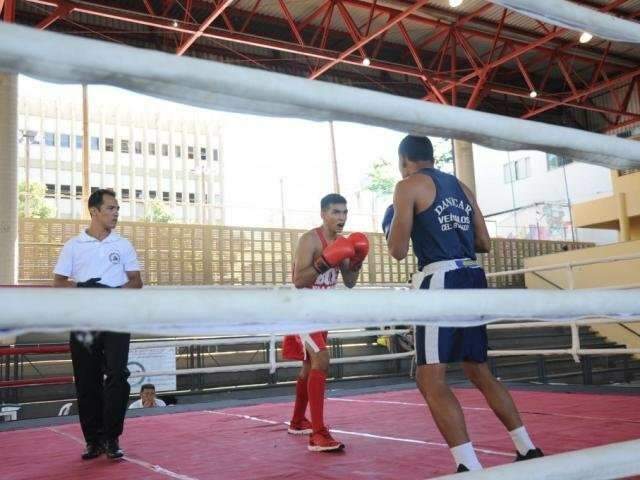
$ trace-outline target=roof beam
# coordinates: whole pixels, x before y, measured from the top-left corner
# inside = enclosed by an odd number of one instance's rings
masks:
[[[636,77],[640,75],[640,67],[634,70],[623,74],[617,77],[600,83],[588,88],[576,92],[560,100],[555,101],[549,104],[529,112],[520,118],[528,119],[552,109],[586,97],[605,89],[613,87],[621,83],[631,81]]]
[[[176,51],[176,54],[180,56],[184,54],[188,49],[204,32],[224,11],[228,7],[232,4],[234,0],[221,0],[221,2],[216,6],[212,12],[198,28],[196,32],[179,46]]]
[[[403,12],[388,20],[386,24],[376,31],[364,37],[358,42],[348,49],[340,54],[338,58],[327,63],[315,71],[309,78],[312,79],[316,79],[331,68],[345,59],[354,52],[382,34],[401,21],[412,13],[428,3],[430,0],[417,0],[414,5],[410,7]]]
[[[73,11],[73,6],[66,4],[61,4],[51,14],[36,25],[36,28],[43,30],[47,28],[58,20],[65,17]]]
[[[0,5],[0,10],[3,14],[2,18],[6,22],[12,23],[15,22],[16,0],[4,0]]]

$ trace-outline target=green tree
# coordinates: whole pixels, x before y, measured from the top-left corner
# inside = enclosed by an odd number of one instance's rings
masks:
[[[452,143],[450,139],[442,138],[433,138],[435,167],[444,171],[452,173],[453,171],[453,156]]]
[[[55,210],[45,203],[45,196],[46,188],[43,184],[36,182],[30,182],[28,191],[27,193],[26,182],[19,182],[18,191],[18,213],[20,218],[24,218],[27,217],[27,203],[28,205],[28,218],[51,218],[55,216]]]
[[[393,194],[394,188],[398,178],[395,164],[393,165],[386,159],[381,157],[373,164],[371,171],[367,174],[368,178],[368,182],[365,188],[379,197]],[[434,153],[435,167],[451,173],[453,172],[453,158],[452,143],[450,139],[442,138],[431,138],[434,149]]]
[[[394,176],[390,162],[381,157],[373,164],[371,171],[367,174],[368,178],[368,182],[365,188],[373,193],[378,197],[392,194],[397,181],[396,176]]]
[[[144,218],[144,222],[157,223],[170,223],[175,219],[168,209],[167,205],[159,199],[153,199],[150,203],[147,213]]]

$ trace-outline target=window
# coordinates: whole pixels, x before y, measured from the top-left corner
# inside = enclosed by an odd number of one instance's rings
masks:
[[[200,150],[200,159],[203,160],[207,160],[207,151],[205,147],[201,147]]]
[[[150,190],[149,193],[149,198],[151,199],[155,199],[157,196],[157,192],[154,190]]]
[[[529,169],[529,157],[521,159],[515,161],[515,165],[516,179],[519,180],[526,178],[530,176]]]
[[[155,143],[148,143],[148,154],[151,155],[155,155],[156,153],[156,147]]]
[[[517,180],[521,180],[530,176],[529,167],[529,157],[524,158],[509,162],[503,165],[503,169],[504,183],[511,183]]]
[[[50,197],[51,197],[55,196],[56,192],[56,188],[55,184],[48,184],[47,182],[46,187],[45,196]]]
[[[130,191],[128,188],[124,188],[122,189],[121,190],[121,196],[122,200],[129,200]]]
[[[515,166],[514,162],[509,162],[503,165],[503,169],[504,183],[510,183],[514,181],[515,179],[515,175],[514,168]]]
[[[219,157],[218,159],[218,151],[219,150],[215,149],[213,151],[213,161],[218,161]]]
[[[552,170],[563,166],[568,164],[572,162],[572,161],[564,157],[553,154],[547,154],[547,170]]]
[[[188,159],[194,159],[194,147],[192,146],[188,146]]]
[[[165,202],[169,202],[170,200],[170,192],[168,192],[164,191],[162,194],[162,200]]]
[[[99,188],[99,187],[92,186],[91,189],[91,193],[92,193],[96,192]]]
[[[61,134],[60,137],[60,146],[63,148],[70,148],[70,146],[71,138],[69,134]]]
[[[136,189],[135,192],[136,200],[143,200],[143,195],[142,190],[140,190]]]
[[[179,145],[175,145],[175,157],[177,158],[181,158],[181,146]]]
[[[189,203],[195,203],[195,193],[189,193]]]
[[[83,136],[79,135],[76,135],[75,138],[75,148],[78,149],[82,149],[83,147]]]
[[[142,142],[140,141],[135,141],[134,146],[134,148],[135,154],[142,154]]]
[[[55,133],[51,132],[45,132],[44,135],[45,145],[48,146],[55,146]]]
[[[182,192],[176,192],[176,203],[182,203]]]
[[[120,148],[121,153],[129,154],[129,140],[125,139],[122,139],[120,143],[121,143]]]
[[[71,189],[70,185],[61,185],[61,191],[60,193],[62,197],[70,198],[71,194]]]
[[[105,151],[108,152],[113,152],[114,150],[114,139],[112,138],[105,138]]]
[[[83,188],[84,187],[76,185],[78,186],[75,187],[75,194],[76,198],[82,198],[82,194]]]
[[[162,144],[161,149],[162,156],[167,157],[169,154],[169,146],[166,144]]]
[[[100,150],[100,141],[99,137],[91,137],[91,150],[95,150],[96,151]]]

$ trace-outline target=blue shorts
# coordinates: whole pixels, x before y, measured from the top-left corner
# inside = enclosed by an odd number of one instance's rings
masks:
[[[471,361],[481,363],[486,362],[488,345],[486,325],[475,327],[441,327],[428,325],[430,326],[415,326],[415,350],[418,365]],[[483,269],[479,267],[465,267],[457,269],[426,276],[419,289],[450,289],[487,288],[487,280]]]

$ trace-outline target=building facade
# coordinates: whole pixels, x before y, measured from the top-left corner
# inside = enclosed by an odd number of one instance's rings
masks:
[[[219,125],[212,113],[191,109],[168,111],[141,105],[109,104],[103,100],[90,103],[89,132],[90,191],[100,188],[111,188],[117,193],[121,207],[121,220],[143,221],[160,202],[177,223],[224,224],[224,196],[222,138]],[[21,95],[19,99],[19,182],[38,182],[46,186],[46,203],[53,207],[58,218],[81,218],[86,207],[82,202],[83,166],[83,130],[81,102],[40,96]]]
[[[614,232],[602,229],[585,229],[574,221],[571,206],[581,202],[610,196],[612,191],[611,174],[609,169],[579,162],[572,162],[556,155],[535,151],[521,151],[511,152],[495,151],[474,144],[474,158],[476,189],[479,204],[487,221],[489,232],[493,237],[596,242],[601,243],[611,243],[618,240]]]
[[[617,236],[620,243],[635,240],[640,240],[640,169],[623,170],[613,170],[611,176],[613,187],[612,193],[608,196],[579,203],[573,206],[573,215],[576,225],[585,229],[607,229]]]

